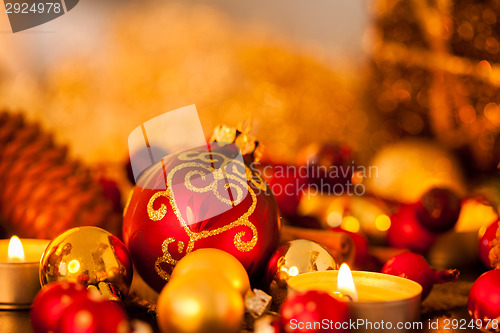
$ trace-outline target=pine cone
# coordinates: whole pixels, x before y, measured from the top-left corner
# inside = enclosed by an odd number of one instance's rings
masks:
[[[51,239],[69,228],[85,225],[99,226],[115,234],[120,233],[121,216],[113,207],[111,202],[104,196],[102,187],[90,174],[89,170],[79,163],[68,158],[66,148],[55,144],[51,135],[45,132],[36,124],[25,122],[22,115],[3,112],[0,116],[0,185],[0,213],[5,229],[22,237],[45,238]]]

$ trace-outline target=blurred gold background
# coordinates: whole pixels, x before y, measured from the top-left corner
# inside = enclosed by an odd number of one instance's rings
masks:
[[[55,133],[59,142],[69,144],[72,154],[90,164],[127,161],[127,135],[139,124],[162,113],[187,105],[196,104],[207,137],[218,123],[234,124],[250,115],[254,121],[253,133],[267,146],[266,153],[275,160],[293,163],[300,148],[310,143],[345,143],[356,153],[356,163],[365,164],[382,147],[406,137],[426,138],[457,154],[469,173],[494,170],[500,159],[500,70],[498,58],[500,50],[498,39],[500,7],[497,1],[418,1],[384,0],[339,3],[325,0],[309,3],[300,0],[269,2],[263,1],[150,1],[82,1],[75,10],[55,20],[31,30],[15,34],[10,33],[6,15],[0,15],[0,107],[21,112]]]
[[[279,18],[279,11],[287,12],[291,23],[273,21],[264,7],[248,19],[238,17],[238,9],[228,2],[221,1],[211,4],[199,2],[137,2],[101,4],[92,1],[87,6],[84,1],[72,12],[32,31],[9,35],[6,31],[0,37],[1,48],[0,55],[0,105],[10,110],[20,110],[31,119],[39,120],[48,129],[55,132],[59,141],[70,145],[72,154],[88,163],[125,161],[127,157],[127,136],[139,124],[164,112],[187,105],[196,104],[207,137],[215,126],[222,123],[232,125],[249,116],[254,117],[253,133],[266,145],[268,155],[288,161],[294,161],[297,149],[310,142],[348,142],[353,149],[364,153],[372,151],[376,144],[369,139],[374,123],[363,107],[359,59],[350,60],[350,54],[362,57],[361,42],[366,6],[361,3],[351,7],[347,16],[357,20],[342,28],[342,22],[331,23],[341,29],[336,36],[325,32],[329,19],[346,15],[333,8],[329,15],[321,14],[323,2],[302,13],[294,13],[293,3],[282,2],[283,8],[274,8]],[[354,34],[356,39],[335,45],[331,39],[347,38]],[[7,21],[2,24],[3,29],[8,29]],[[65,29],[71,30],[74,36],[69,36]],[[314,24],[315,15],[321,16]]]

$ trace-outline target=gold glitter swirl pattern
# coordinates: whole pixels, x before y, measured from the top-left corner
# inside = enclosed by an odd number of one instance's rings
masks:
[[[234,176],[228,175],[221,169],[212,172],[210,168],[203,164],[198,164],[195,166],[206,169],[208,173],[214,175],[214,180],[208,185],[204,187],[200,188],[197,187],[192,184],[191,180],[193,176],[198,175],[200,176],[202,180],[206,180],[207,173],[199,170],[194,170],[187,173],[185,177],[184,182],[187,188],[192,191],[198,193],[202,193],[212,191],[215,196],[222,202],[226,204],[231,206],[239,204],[243,198],[243,192],[242,188],[232,183],[225,183],[225,189],[228,190],[232,187],[236,192],[236,199],[232,201],[220,195],[218,185],[219,180],[234,179]]]
[[[168,189],[164,191],[159,191],[154,194],[150,199],[147,205],[147,212],[150,219],[154,221],[158,221],[162,219],[166,214],[167,212],[167,208],[165,204],[161,204],[160,208],[157,210],[154,209],[153,206],[154,201],[159,197],[162,196],[169,198],[169,191]]]
[[[178,260],[173,259],[168,250],[168,248],[169,244],[175,242],[175,238],[170,237],[164,240],[162,244],[162,248],[163,256],[159,257],[155,262],[155,269],[158,275],[163,279],[168,281],[170,274],[163,270],[160,265],[162,263],[167,263],[173,266],[177,264]]]
[[[243,238],[248,231],[240,231],[234,236],[233,243],[240,252],[248,252],[254,248],[258,240],[258,232],[254,224],[250,222],[249,217],[255,210],[257,202],[256,191],[247,183],[250,182],[260,190],[266,190],[266,185],[260,175],[253,175],[251,170],[240,161],[230,159],[220,153],[188,151],[179,154],[178,158],[186,162],[174,167],[167,175],[167,188],[172,189],[174,174],[186,168],[193,168],[197,169],[187,172],[184,178],[186,188],[196,193],[203,193],[211,191],[219,200],[225,204],[233,206],[239,204],[243,199],[243,188],[247,189],[252,201],[250,206],[246,212],[234,221],[212,230],[203,230],[197,233],[191,230],[181,213],[176,203],[174,191],[159,191],[150,198],[147,208],[150,219],[154,221],[160,221],[165,215],[167,210],[164,204],[157,210],[153,209],[154,201],[161,196],[167,197],[174,212],[189,239],[187,244],[179,241],[177,245],[178,252],[182,253],[185,249],[185,254],[190,253],[194,248],[195,242],[202,239],[218,235],[234,228],[243,226],[248,228],[252,236],[250,240],[244,242]],[[163,255],[156,260],[155,269],[159,276],[168,281],[170,275],[161,266],[162,262],[174,266],[177,262],[169,251],[169,244],[175,242],[176,238],[170,237],[165,240],[162,245]],[[221,179],[224,183],[226,189],[236,189],[236,198],[231,201],[221,196],[218,190],[218,183]],[[204,187],[198,187],[192,184],[192,178],[197,175],[205,182],[208,173],[212,173],[214,180]],[[216,162],[221,165],[216,171],[213,166]],[[195,160],[211,163],[210,167]]]
[[[232,171],[242,177],[246,177],[246,179],[250,181],[253,185],[259,189],[259,190],[266,191],[267,187],[266,183],[263,180],[260,175],[260,173],[258,173],[254,175],[251,170],[247,167],[245,167],[245,174],[241,173],[237,170],[236,166],[233,166],[233,167]]]

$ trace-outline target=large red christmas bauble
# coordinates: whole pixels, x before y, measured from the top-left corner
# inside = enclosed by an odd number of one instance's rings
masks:
[[[475,321],[481,320],[482,324],[480,328],[484,331],[488,330],[496,333],[500,327],[498,319],[500,316],[500,269],[494,269],[483,274],[474,282],[468,296],[468,312]]]
[[[267,257],[276,249],[279,239],[279,215],[276,202],[268,186],[257,172],[243,163],[239,156],[239,149],[233,144],[212,143],[208,147],[202,147],[167,156],[144,172],[136,185],[125,209],[123,235],[137,270],[146,282],[159,292],[168,280],[175,264],[188,253],[200,248],[217,248],[225,251],[237,258],[251,275],[264,264]]]

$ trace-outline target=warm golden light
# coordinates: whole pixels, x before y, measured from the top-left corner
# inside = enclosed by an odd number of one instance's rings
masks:
[[[475,232],[479,231],[482,227],[486,227],[493,222],[498,219],[498,215],[495,209],[490,205],[480,200],[472,199],[468,199],[463,202],[458,220],[455,226],[455,232]]]
[[[79,271],[80,265],[79,261],[75,259],[76,260],[71,260],[68,264],[68,271],[71,273],[75,273]]]
[[[327,218],[327,222],[328,226],[332,227],[332,228],[340,226],[342,221],[342,216],[339,212],[335,211],[334,211],[330,213]]]
[[[354,301],[358,300],[357,292],[349,266],[347,264],[343,263],[340,268],[338,273],[337,286],[337,291],[344,295],[348,296]]]
[[[291,266],[288,272],[289,276],[294,276],[298,275],[299,272],[297,267],[296,266],[292,266],[292,268]]]
[[[357,218],[352,216],[347,216],[343,218],[341,225],[345,230],[356,233],[357,232],[358,232],[360,228],[360,224]]]
[[[378,230],[382,231],[386,231],[390,228],[391,224],[391,220],[390,219],[387,215],[383,214],[380,214],[375,220],[375,226]]]
[[[8,261],[11,262],[25,262],[25,256],[22,244],[20,240],[17,236],[12,236],[9,243],[8,250]]]

